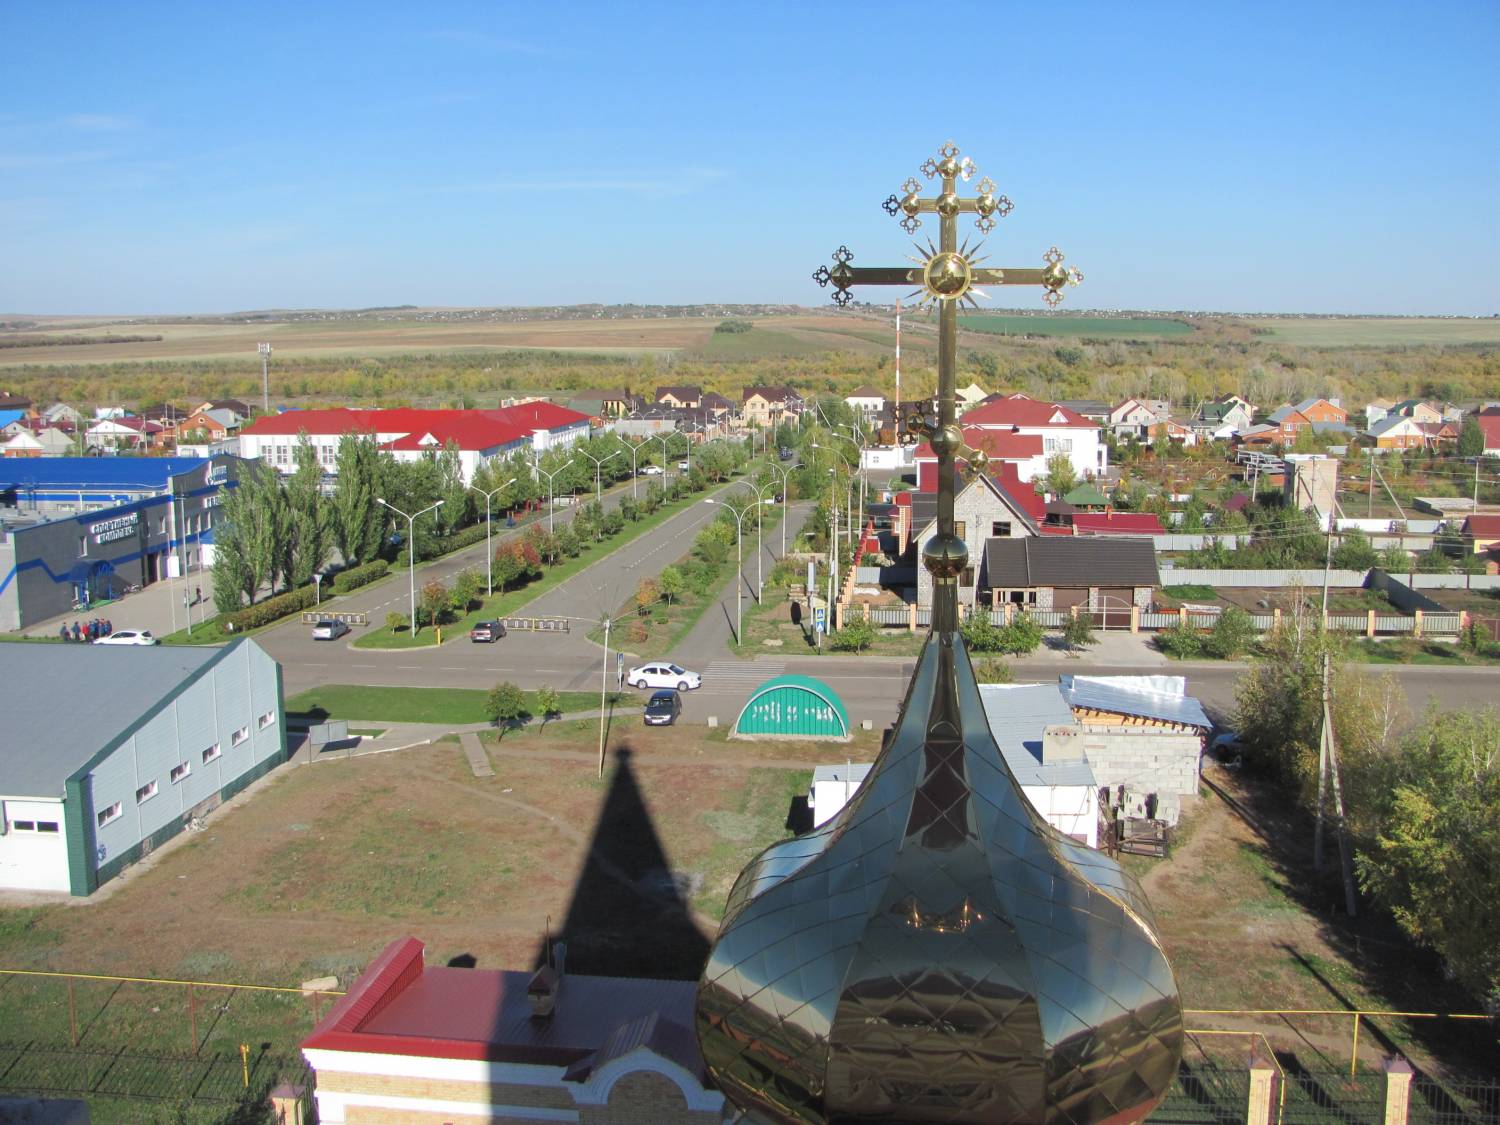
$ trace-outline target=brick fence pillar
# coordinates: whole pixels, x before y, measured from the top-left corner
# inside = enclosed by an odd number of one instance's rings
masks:
[[[1374,610],[1369,610],[1367,614],[1366,637],[1373,638],[1376,634],[1376,614]]]
[[[1408,1119],[1413,1068],[1409,1062],[1400,1056],[1387,1056],[1383,1061],[1386,1078],[1386,1092],[1383,1125],[1406,1125]]]
[[[915,633],[917,626],[917,606],[914,602],[907,606],[908,612],[908,629],[909,633]]]
[[[1130,626],[1130,632],[1133,634],[1138,634],[1140,630],[1140,607],[1132,605],[1131,609]]]
[[[1249,1086],[1245,1121],[1247,1125],[1269,1125],[1276,1094],[1277,1069],[1264,1046],[1258,1043],[1252,1049],[1249,1061]]]
[[[1416,638],[1422,636],[1424,615],[1422,609],[1415,609],[1413,612],[1413,618],[1414,622],[1413,629],[1413,634]]]
[[[1272,609],[1273,622],[1272,626],[1273,630],[1279,629],[1281,624],[1281,619],[1282,613],[1281,608],[1277,607]]]

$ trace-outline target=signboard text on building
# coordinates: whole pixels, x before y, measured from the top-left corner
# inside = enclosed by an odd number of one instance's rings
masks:
[[[89,530],[96,544],[101,544],[126,538],[136,534],[139,520],[139,512],[131,512],[124,515],[96,523],[90,526]]]

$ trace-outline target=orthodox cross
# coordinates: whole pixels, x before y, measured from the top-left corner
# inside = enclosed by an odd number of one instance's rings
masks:
[[[902,195],[892,195],[881,205],[910,235],[921,227],[920,214],[939,215],[939,240],[935,247],[929,239],[911,267],[853,267],[851,252],[843,245],[833,254],[833,267],[821,266],[812,276],[821,286],[834,285],[833,301],[843,307],[852,301],[851,287],[858,285],[913,285],[921,303],[936,303],[939,310],[938,358],[939,378],[937,417],[931,421],[917,414],[905,420],[906,431],[929,440],[938,459],[938,532],[924,549],[923,563],[935,579],[931,631],[944,634],[958,629],[957,579],[968,565],[967,545],[954,534],[954,463],[961,455],[973,472],[983,472],[986,456],[965,446],[956,418],[956,340],[958,303],[973,304],[978,285],[1041,285],[1048,305],[1055,307],[1062,299],[1061,288],[1082,282],[1082,273],[1062,265],[1064,258],[1054,245],[1043,257],[1044,268],[982,268],[981,243],[958,242],[957,222],[959,214],[975,214],[978,231],[986,235],[995,227],[995,216],[1006,217],[1014,207],[1007,197],[995,194],[996,186],[987,176],[978,183],[979,195],[964,199],[957,194],[957,180],[969,180],[977,169],[950,140],[920,167],[925,177],[942,181],[937,197],[921,197],[921,183],[913,176],[902,185]]]

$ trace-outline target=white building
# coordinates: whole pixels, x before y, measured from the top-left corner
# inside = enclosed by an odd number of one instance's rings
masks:
[[[1018,393],[973,408],[963,415],[964,429],[979,428],[1007,432],[1019,436],[1040,436],[1043,442],[1043,460],[1058,452],[1068,455],[1079,478],[1098,476],[1108,467],[1108,450],[1102,440],[1100,426],[1067,407],[1034,399]]]
[[[505,457],[519,450],[540,453],[588,438],[592,429],[589,416],[548,402],[535,401],[495,410],[352,410],[348,409],[293,411],[260,418],[242,430],[238,438],[241,457],[260,458],[287,475],[295,470],[295,449],[303,433],[307,435],[326,474],[336,473],[337,446],[344,435],[351,433],[368,435],[398,460],[414,461],[442,450],[449,442],[457,446],[464,482],[471,482],[479,467],[494,457]]]
[[[85,895],[281,762],[287,757],[280,666],[254,642],[244,638],[221,648],[72,645],[0,645],[0,679],[7,687],[6,733],[0,744],[0,887]]]

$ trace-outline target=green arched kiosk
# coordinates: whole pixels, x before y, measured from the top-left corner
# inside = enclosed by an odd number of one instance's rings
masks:
[[[804,675],[783,675],[769,680],[756,689],[740,713],[732,736],[746,738],[847,739],[851,736],[850,721],[846,708],[831,688],[820,680]]]

